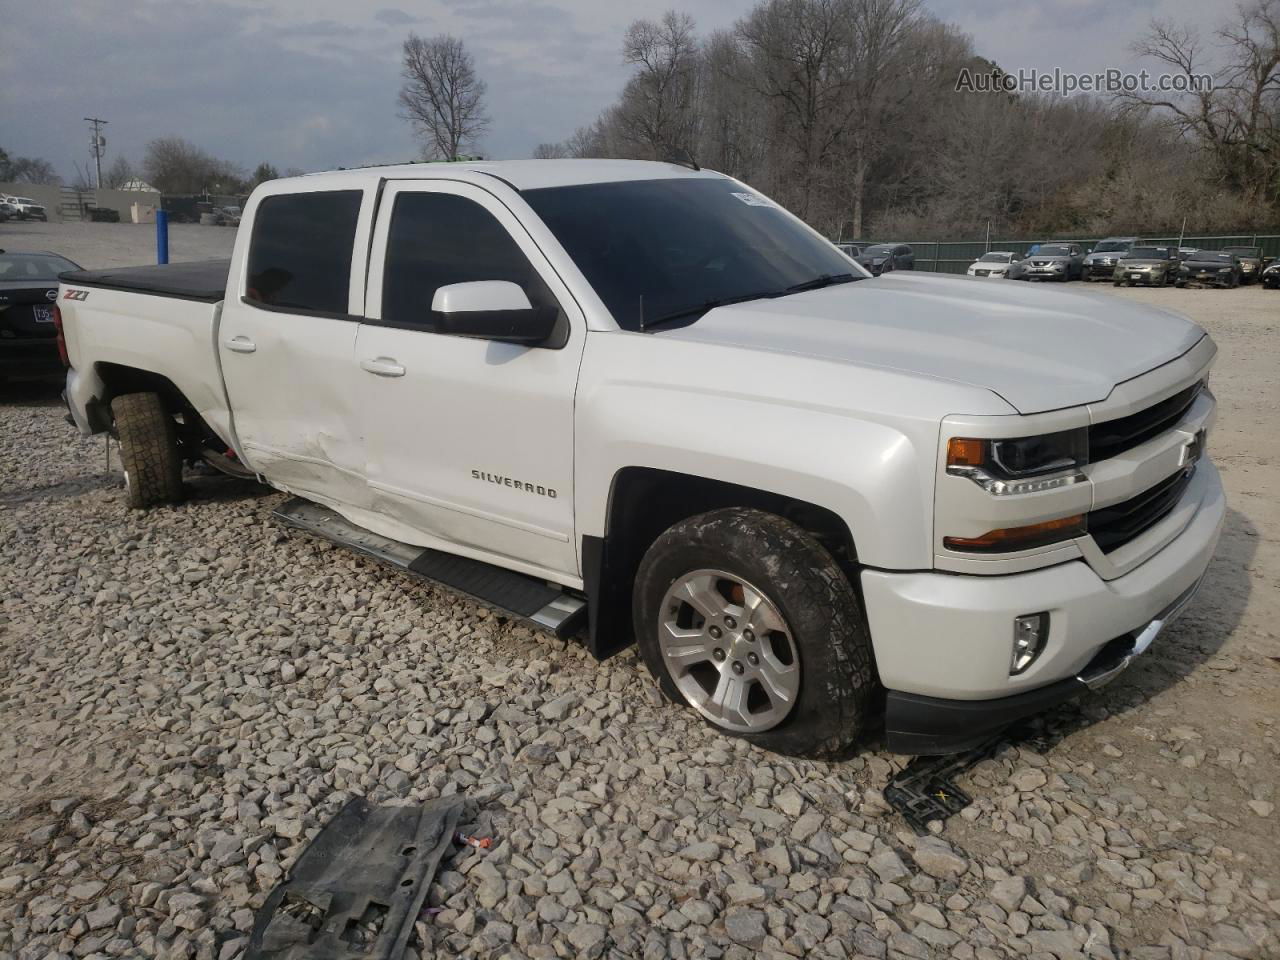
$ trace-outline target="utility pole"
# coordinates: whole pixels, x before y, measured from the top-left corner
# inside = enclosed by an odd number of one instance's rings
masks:
[[[100,135],[100,128],[109,122],[98,118],[85,117],[84,120],[93,124],[92,147],[92,153],[95,160],[96,174],[96,189],[102,189],[101,157],[106,143],[105,138]]]

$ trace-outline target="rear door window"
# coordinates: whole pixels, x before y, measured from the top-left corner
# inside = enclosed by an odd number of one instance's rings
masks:
[[[352,257],[358,217],[363,196],[360,190],[345,190],[276,195],[263,199],[256,211],[247,267],[246,299],[257,304],[285,310],[335,316],[347,316]]]

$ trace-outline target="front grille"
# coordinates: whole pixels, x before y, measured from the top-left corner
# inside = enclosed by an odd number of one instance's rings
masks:
[[[1102,551],[1108,553],[1130,542],[1158,523],[1174,509],[1194,474],[1194,466],[1176,473],[1140,494],[1126,501],[1092,511],[1088,515],[1088,530]]]
[[[1203,386],[1203,382],[1198,382],[1184,390],[1137,413],[1124,417],[1095,424],[1089,427],[1089,462],[1106,460],[1139,445],[1169,429],[1181,419],[1193,403]]]

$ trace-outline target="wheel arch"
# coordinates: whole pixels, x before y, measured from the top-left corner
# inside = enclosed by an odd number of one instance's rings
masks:
[[[634,642],[632,623],[632,584],[642,556],[660,534],[677,522],[713,510],[734,507],[758,509],[785,518],[810,533],[830,551],[857,591],[858,579],[852,575],[858,560],[853,533],[843,518],[826,507],[782,493],[691,474],[650,467],[630,466],[617,470],[610,485],[603,536],[583,535],[581,541],[584,588],[588,599],[589,626],[588,649],[599,660],[622,651]]]

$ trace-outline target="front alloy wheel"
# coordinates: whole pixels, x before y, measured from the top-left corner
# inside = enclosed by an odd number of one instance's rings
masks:
[[[827,758],[845,756],[861,736],[881,695],[866,620],[857,594],[845,570],[814,536],[781,516],[749,508],[725,508],[686,518],[671,526],[651,544],[638,566],[633,589],[633,617],[639,652],[667,698],[689,705],[721,733],[743,737],[764,748],[786,754]]]
[[[787,625],[774,603],[759,589],[737,576],[720,570],[702,569],[690,572],[673,583],[662,600],[658,646],[670,676],[687,703],[715,725],[738,734],[770,730],[784,720],[796,703],[801,675],[798,651]]]

